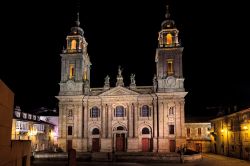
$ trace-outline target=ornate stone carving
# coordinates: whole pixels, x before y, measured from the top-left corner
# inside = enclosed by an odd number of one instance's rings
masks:
[[[106,90],[110,88],[110,80],[109,82],[110,78],[108,74],[105,78],[104,85],[104,90]]]
[[[135,74],[132,73],[130,77],[130,88],[132,89],[136,88]]]
[[[169,76],[166,81],[167,87],[170,88],[175,88],[176,83],[176,79],[174,77],[170,76]]]
[[[116,86],[124,86],[124,84],[122,74],[122,70],[120,66],[118,68],[118,72],[117,79]]]

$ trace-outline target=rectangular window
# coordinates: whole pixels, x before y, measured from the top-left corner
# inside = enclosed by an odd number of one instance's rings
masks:
[[[72,133],[73,127],[72,126],[68,126],[68,135],[72,135]]]
[[[173,75],[174,74],[173,65],[173,59],[167,59],[167,75]]]
[[[174,134],[174,125],[169,125],[169,134]]]
[[[187,128],[187,137],[190,137],[190,128]]]
[[[248,133],[245,133],[245,140],[249,139],[248,138]]]
[[[74,78],[75,74],[74,64],[70,64],[70,72],[69,70],[70,74],[69,72],[69,78],[72,79]]]
[[[201,128],[198,128],[198,136],[201,136]]]

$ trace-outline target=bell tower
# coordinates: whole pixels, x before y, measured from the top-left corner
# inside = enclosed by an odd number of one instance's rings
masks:
[[[178,36],[179,32],[175,26],[175,22],[170,17],[169,9],[167,5],[167,10],[165,15],[166,19],[161,23],[161,29],[158,35],[158,47],[156,50],[156,55],[155,59],[157,72],[154,78],[154,89],[156,92],[157,97],[158,113],[158,136],[159,134],[158,141],[159,147],[158,151],[166,152],[174,152],[176,147],[181,147],[186,143],[185,130],[185,112],[184,107],[185,101],[185,97],[187,93],[184,88],[184,81],[182,69],[182,56],[183,48],[180,44],[178,40]]]
[[[178,36],[179,32],[175,25],[175,22],[170,17],[169,9],[167,5],[167,10],[165,15],[166,19],[166,20],[163,21],[161,25],[161,29],[158,35],[158,47],[156,50],[156,57],[155,57],[157,76],[157,92],[166,92],[181,91],[185,91],[183,85],[184,81],[182,69],[182,56],[183,48],[180,44],[178,40]]]
[[[77,19],[76,24],[75,26],[71,28],[70,34],[66,37],[67,44],[66,45],[66,49],[63,50],[61,54],[61,72],[60,91],[59,95],[80,95],[85,94],[88,92],[90,85],[89,86],[90,80],[90,65],[91,65],[87,51],[87,47],[88,43],[86,41],[84,37],[84,32],[80,25],[79,17],[79,13],[77,13]]]

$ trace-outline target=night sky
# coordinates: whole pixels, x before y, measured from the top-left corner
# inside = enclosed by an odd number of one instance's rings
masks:
[[[152,79],[156,68],[154,62],[158,33],[165,18],[166,4],[170,6],[171,16],[175,21],[180,32],[179,37],[184,48],[183,59],[183,65],[186,89],[189,93],[186,97],[186,115],[206,115],[207,107],[236,105],[245,107],[250,105],[249,45],[249,27],[247,22],[249,13],[248,5],[228,2],[223,5],[214,0],[198,2],[177,0],[167,1],[150,0],[138,2],[134,0],[118,1],[85,1],[79,2],[73,1],[53,3],[47,0],[27,2],[22,1],[12,2],[3,7],[9,12],[1,11],[1,36],[0,77],[12,90],[15,94],[15,105],[19,105],[23,111],[29,112],[40,107],[57,108],[57,101],[54,96],[58,95],[60,78],[60,53],[66,43],[66,37],[75,23],[77,10],[79,10],[81,26],[85,33],[85,37],[88,44],[88,52],[92,63],[91,72],[91,87],[103,87],[104,78],[108,73],[111,78],[111,85],[115,86],[118,64],[122,66],[125,86],[129,85],[129,73],[136,73],[136,85],[152,85]]]

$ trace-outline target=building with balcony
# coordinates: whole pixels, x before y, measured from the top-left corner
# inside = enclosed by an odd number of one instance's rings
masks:
[[[12,132],[11,139],[14,140],[30,140],[31,142],[32,151],[36,151],[47,150],[52,149],[54,146],[54,124],[42,120],[39,118],[41,117],[34,114],[29,113],[21,111],[20,107],[16,106],[15,111],[14,109],[14,114],[12,122]]]
[[[211,151],[215,153],[239,158],[244,159],[249,159],[250,155],[250,108],[246,109],[244,109],[240,111],[223,116],[216,118],[211,120]]]

